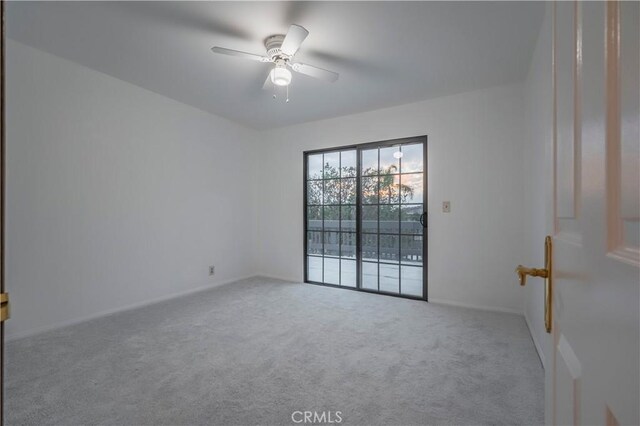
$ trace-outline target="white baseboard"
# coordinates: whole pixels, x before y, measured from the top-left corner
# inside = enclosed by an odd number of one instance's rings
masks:
[[[62,328],[82,323],[91,320],[147,306],[173,299],[208,290],[217,287],[258,276],[252,273],[252,275],[225,280],[187,290],[182,292],[175,293],[144,301],[135,303],[118,308],[99,312],[71,320],[61,322],[16,333],[8,333],[6,336],[6,341],[10,341],[32,336]]]
[[[275,276],[271,274],[261,273],[225,280],[177,293],[173,293],[168,295],[132,304],[122,307],[93,314],[67,321],[64,321],[49,325],[16,333],[8,333],[6,336],[6,341],[10,341],[32,336],[85,322],[91,320],[155,304],[176,298],[204,291],[220,286],[234,282],[257,277],[272,279],[289,282],[297,283],[302,281],[297,279]],[[523,315],[521,311],[506,308],[469,304],[450,300],[429,298],[430,303],[489,311],[510,313],[514,314]],[[531,327],[528,320],[525,315],[526,321],[538,352],[544,365],[544,356],[537,341],[531,332]]]
[[[271,279],[289,282],[296,283],[303,283],[303,280],[297,280],[299,279],[281,277],[266,273],[260,273],[255,275],[255,277],[257,277]]]
[[[464,303],[445,299],[432,298],[430,296],[428,300],[431,303],[452,306],[468,308],[496,312],[509,313],[523,316],[523,311],[515,309],[488,306]],[[256,276],[261,277],[289,282],[303,283],[303,280],[298,280],[298,279],[275,276],[268,273],[261,273]],[[368,292],[365,294],[373,294]]]
[[[532,331],[534,330],[528,317],[525,311],[524,317],[532,339],[535,347],[540,359],[543,369],[546,369],[545,356],[539,341],[538,340],[534,332]]]
[[[523,315],[523,311],[508,308],[487,306],[483,305],[470,304],[444,299],[433,298],[429,297],[428,300],[431,303],[443,305],[461,307],[481,310],[486,311],[498,312],[515,314],[519,315]]]

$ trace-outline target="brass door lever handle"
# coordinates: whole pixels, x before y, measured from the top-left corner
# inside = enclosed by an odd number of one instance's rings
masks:
[[[518,276],[520,285],[525,286],[527,276],[538,277],[544,278],[545,282],[545,327],[547,332],[550,333],[552,328],[552,294],[553,290],[552,271],[552,238],[548,235],[545,239],[545,267],[541,269],[535,268],[527,268],[519,264],[515,271]]]
[[[549,274],[547,269],[543,269],[529,268],[525,267],[522,265],[518,265],[515,272],[516,272],[519,278],[519,282],[522,287],[526,284],[526,279],[527,275],[534,277],[538,277],[547,278]]]

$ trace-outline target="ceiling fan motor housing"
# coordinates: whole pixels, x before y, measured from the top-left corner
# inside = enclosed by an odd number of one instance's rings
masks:
[[[268,57],[273,61],[280,59],[289,60],[289,56],[281,52],[281,47],[285,37],[285,35],[274,35],[269,37],[265,41],[265,49],[266,47]]]

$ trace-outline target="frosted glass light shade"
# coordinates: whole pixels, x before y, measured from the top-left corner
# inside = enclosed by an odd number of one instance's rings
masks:
[[[270,76],[272,83],[278,86],[286,86],[290,84],[292,76],[291,72],[287,68],[281,67],[276,67],[270,72]]]

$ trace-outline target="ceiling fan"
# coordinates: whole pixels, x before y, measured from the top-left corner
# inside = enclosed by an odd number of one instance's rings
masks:
[[[286,35],[274,35],[269,37],[265,40],[266,56],[259,55],[220,47],[213,47],[212,51],[216,53],[240,57],[260,62],[275,64],[266,79],[263,89],[269,89],[272,84],[279,86],[288,86],[291,82],[292,78],[292,74],[289,68],[295,72],[306,75],[329,82],[336,82],[340,74],[310,65],[297,62],[291,62],[294,56],[309,33],[306,29],[298,25],[292,24],[289,29]]]

